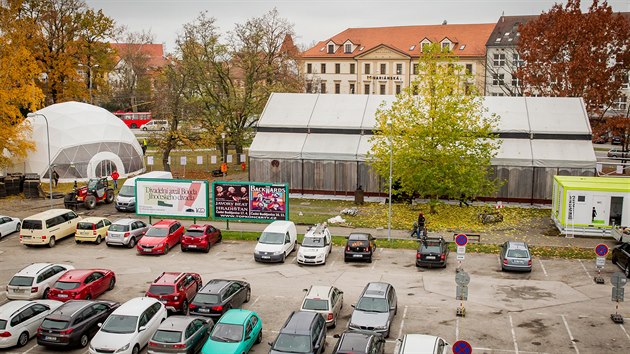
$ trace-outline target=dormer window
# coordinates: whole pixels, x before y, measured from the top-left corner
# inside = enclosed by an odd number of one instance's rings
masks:
[[[428,50],[428,47],[431,43],[432,42],[427,39],[426,39],[422,41],[420,45],[421,45],[421,52],[424,52]]]
[[[348,54],[352,52],[352,44],[348,43],[344,45],[344,53]]]
[[[328,49],[327,53],[330,54],[334,54],[335,50],[335,48],[334,44],[328,44]]]
[[[442,50],[445,50],[450,51],[450,42],[444,41],[446,42],[442,42],[441,45]]]

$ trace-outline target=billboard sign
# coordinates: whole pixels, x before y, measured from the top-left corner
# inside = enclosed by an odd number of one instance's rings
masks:
[[[212,186],[213,196],[213,216],[215,219],[232,220],[244,220],[265,221],[288,220],[289,212],[288,208],[289,196],[289,189],[287,184],[254,183],[252,182],[213,182]]]
[[[207,218],[209,215],[208,181],[164,179],[154,179],[136,178],[135,183],[136,205],[136,212],[138,215],[151,216],[164,216],[182,218]]]

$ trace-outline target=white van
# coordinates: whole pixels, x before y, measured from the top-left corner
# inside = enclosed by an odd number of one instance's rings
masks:
[[[167,179],[172,179],[172,173],[165,171],[153,171],[127,179],[122,186],[115,200],[115,208],[119,211],[134,211],[134,213],[136,209],[135,190],[135,182],[136,178],[144,178]]]
[[[55,244],[57,240],[73,235],[76,231],[78,222],[82,219],[74,211],[67,209],[51,209],[26,218],[22,222],[20,234],[20,243],[26,245],[47,245],[52,248]]]
[[[297,233],[295,224],[290,221],[274,221],[265,228],[258,240],[254,253],[254,259],[258,262],[284,262],[287,256],[296,249],[297,241]]]
[[[168,121],[166,120],[156,120],[154,119],[144,124],[141,128],[143,131],[152,130],[159,130],[164,131],[168,129],[169,128]]]

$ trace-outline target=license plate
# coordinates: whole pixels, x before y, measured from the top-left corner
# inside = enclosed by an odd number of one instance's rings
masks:
[[[270,256],[262,256],[263,259],[270,259]]]
[[[47,336],[45,336],[44,339],[50,341],[56,341],[57,339],[57,337]]]
[[[144,248],[143,251],[146,252],[152,252],[152,249]]]
[[[197,246],[195,245],[190,245],[187,247],[192,248],[197,248]]]
[[[25,293],[25,290],[23,289],[14,289],[13,291],[16,293]]]
[[[66,298],[69,296],[66,294],[58,294],[58,297],[61,298]]]
[[[358,254],[353,255],[354,258],[362,258],[362,255]]]
[[[429,260],[434,260],[437,258],[434,256],[426,256],[426,259]]]
[[[210,312],[210,310],[205,308],[201,308],[200,310],[199,308],[199,312],[208,313]]]

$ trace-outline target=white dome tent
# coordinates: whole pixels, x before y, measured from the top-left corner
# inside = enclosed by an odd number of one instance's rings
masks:
[[[32,140],[36,145],[36,149],[28,155],[24,162],[24,173],[37,173],[43,178],[48,178],[48,155],[46,121],[41,115],[45,116],[49,124],[51,164],[59,175],[61,181],[83,180],[96,177],[108,176],[115,169],[124,177],[141,173],[145,170],[141,146],[134,135],[121,120],[106,110],[89,104],[76,102],[66,102],[49,106],[38,111],[32,116],[27,119],[32,128]]]

